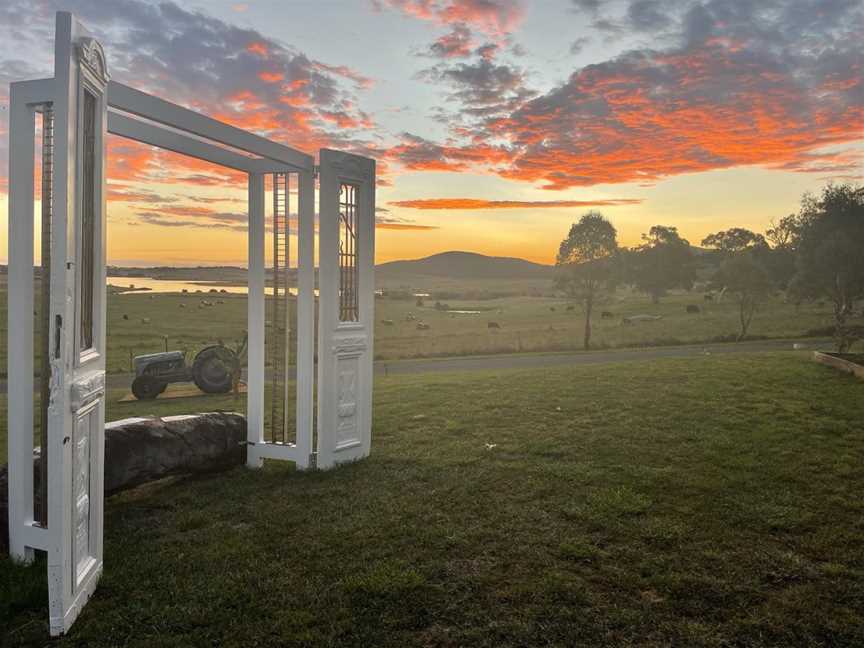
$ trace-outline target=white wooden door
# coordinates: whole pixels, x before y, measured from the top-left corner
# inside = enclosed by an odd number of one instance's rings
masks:
[[[54,100],[54,161],[50,293],[50,397],[48,409],[48,566],[50,633],[57,635],[67,631],[92,593],[101,574],[103,557],[105,326],[105,154],[107,69],[103,49],[70,13],[57,13],[55,51]]]
[[[369,454],[371,442],[372,388],[373,374],[375,162],[371,159],[331,150],[320,151],[319,238],[319,293],[317,466],[326,469],[336,464],[359,459]]]

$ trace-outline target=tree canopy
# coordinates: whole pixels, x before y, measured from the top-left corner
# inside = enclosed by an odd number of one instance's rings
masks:
[[[681,237],[675,227],[654,225],[647,234],[642,235],[643,244],[632,250],[628,256],[627,271],[628,279],[637,289],[650,295],[655,303],[669,290],[677,288],[688,289],[692,288],[696,274],[695,262],[689,242]]]
[[[617,277],[615,263],[618,253],[617,233],[615,228],[600,212],[590,211],[583,215],[578,222],[572,225],[567,236],[560,244],[556,264],[557,268],[556,279],[557,285],[573,297],[582,300],[585,305],[584,347],[589,349],[591,332],[590,319],[596,296],[600,291],[613,286]]]
[[[766,247],[767,244],[764,236],[744,228],[735,227],[727,230],[714,233],[709,235],[702,240],[702,245],[706,247],[712,248],[724,254],[731,254],[758,247]]]
[[[805,196],[797,220],[799,231],[797,239],[796,273],[792,285],[793,291],[800,296],[812,298],[827,297],[833,302],[838,347],[843,351],[850,343],[846,320],[852,313],[855,300],[864,298],[864,188],[851,185],[828,185],[819,197]]]

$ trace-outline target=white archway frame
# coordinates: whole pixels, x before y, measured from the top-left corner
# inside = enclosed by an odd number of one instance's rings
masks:
[[[96,585],[102,569],[102,493],[105,374],[105,171],[105,132],[247,173],[248,177],[248,315],[247,466],[260,467],[266,458],[292,461],[301,469],[330,466],[370,454],[371,428],[375,164],[370,158],[323,149],[320,169],[312,156],[108,79],[103,48],[70,13],[57,12],[54,78],[10,83],[8,375],[9,517],[10,555],[29,562],[37,549],[48,552],[50,632],[58,635],[69,629]],[[264,441],[265,379],[265,175],[295,173],[298,177],[297,277],[296,440],[294,444]],[[59,160],[52,182],[51,307],[44,324],[51,327],[51,355],[48,433],[47,526],[34,520],[33,442],[34,420],[34,226],[35,116],[47,106],[60,110],[65,121],[58,133],[65,160]],[[95,238],[102,237],[94,270],[92,347],[79,344],[76,317],[82,310],[79,263],[83,235],[78,222],[81,210],[96,211]],[[88,185],[81,141],[82,90],[93,87],[99,102],[93,113],[105,129],[93,135],[96,172]],[[317,444],[313,447],[313,403],[315,384],[315,178],[321,174],[319,280],[322,308],[316,333],[319,347]],[[347,321],[335,306],[348,290],[358,309]],[[348,231],[354,267],[344,268],[341,237]],[[74,463],[81,433],[87,467]],[[79,488],[83,498],[85,519],[74,511]],[[80,206],[87,187],[93,188],[89,203]],[[54,233],[54,221],[63,226]]]

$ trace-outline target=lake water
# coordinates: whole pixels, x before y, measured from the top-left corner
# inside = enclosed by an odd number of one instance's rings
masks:
[[[211,289],[222,292],[233,294],[247,294],[247,285],[223,285],[218,283],[201,281],[157,279],[146,277],[108,277],[107,283],[118,288],[119,294],[181,293],[185,290],[189,293],[196,293],[209,294]],[[273,288],[269,286],[265,288],[267,294],[273,294]],[[298,289],[291,287],[289,292],[295,296]]]

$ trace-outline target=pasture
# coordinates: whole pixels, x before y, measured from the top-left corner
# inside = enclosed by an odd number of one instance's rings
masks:
[[[461,298],[425,297],[423,306],[417,306],[415,299],[396,299],[386,296],[376,299],[375,357],[381,360],[458,355],[582,349],[582,306],[553,295],[550,281],[516,282],[509,289],[520,293],[490,299],[489,295],[506,291],[508,283],[490,282],[465,282],[459,291],[449,282],[426,284],[431,294],[459,294]],[[124,294],[108,293],[108,372],[130,372],[130,356],[156,352],[169,348],[194,352],[206,345],[221,341],[233,346],[242,336],[246,326],[246,295],[209,293],[205,287],[201,293],[175,294],[139,292]],[[674,293],[653,305],[647,296],[623,288],[596,308],[592,323],[592,348],[605,349],[733,340],[738,333],[738,311],[733,299],[727,297],[721,302],[705,302],[701,293]],[[797,308],[777,295],[761,305],[748,332],[751,337],[778,338],[806,337],[812,331],[832,326],[831,304],[808,302]],[[659,321],[622,324],[622,318],[642,314],[663,316]],[[0,313],[5,331],[5,277],[0,294]],[[687,305],[698,305],[699,313],[686,313]],[[5,373],[5,343],[0,360]],[[129,281],[117,279],[113,283],[128,285]],[[601,315],[604,310],[612,315],[605,320]],[[447,308],[435,309],[436,300]],[[418,330],[421,321],[428,329]]]
[[[280,463],[193,479],[170,479],[109,498],[106,509],[105,570],[102,583],[70,634],[57,646],[522,646],[673,645],[700,646],[861,646],[864,640],[861,612],[864,607],[864,436],[864,383],[816,364],[804,353],[785,352],[521,371],[401,377],[377,380],[375,398],[373,453],[369,459],[328,473],[301,474]],[[0,560],[0,631],[10,647],[46,642],[44,564],[25,570]],[[127,415],[112,397],[108,417]]]

